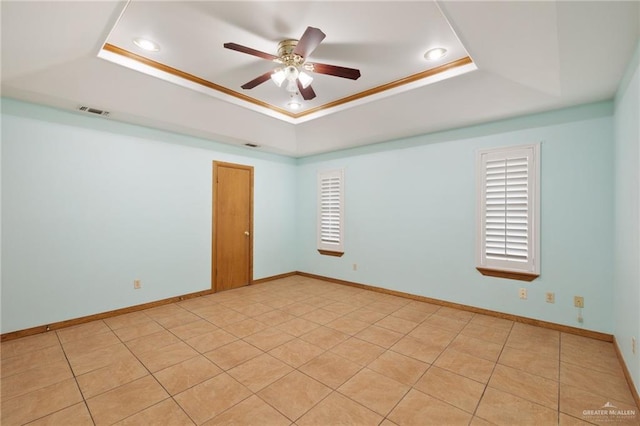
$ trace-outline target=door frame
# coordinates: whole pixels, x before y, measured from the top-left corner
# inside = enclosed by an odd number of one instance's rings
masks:
[[[254,223],[253,219],[254,193],[254,167],[246,165],[217,161],[213,161],[212,196],[212,244],[211,267],[211,287],[214,292],[218,292],[217,285],[217,270],[216,266],[217,248],[217,220],[218,216],[217,211],[218,207],[217,202],[218,197],[217,190],[217,185],[218,169],[221,167],[234,168],[250,171],[250,182],[249,221],[249,250],[248,281],[247,285],[253,284],[253,229]]]

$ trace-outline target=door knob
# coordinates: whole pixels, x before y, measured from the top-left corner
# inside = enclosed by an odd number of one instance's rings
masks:
[[[250,235],[249,231],[246,231],[244,232],[245,236],[249,236]]]

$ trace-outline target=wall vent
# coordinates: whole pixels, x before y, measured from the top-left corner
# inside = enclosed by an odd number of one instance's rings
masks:
[[[77,108],[79,111],[86,112],[102,116],[107,117],[111,114],[107,111],[102,110],[86,106],[81,106]]]

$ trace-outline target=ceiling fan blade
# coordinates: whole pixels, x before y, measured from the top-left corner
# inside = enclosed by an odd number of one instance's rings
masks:
[[[298,89],[304,100],[310,100],[316,97],[316,95],[313,89],[310,85],[305,88],[304,89],[300,81],[298,79],[297,83]]]
[[[301,38],[298,42],[292,53],[302,56],[303,58],[307,58],[317,47],[326,36],[320,29],[312,27],[307,27]]]
[[[278,59],[278,57],[274,55],[254,49],[234,43],[226,43],[222,46],[229,49],[259,57],[264,59],[273,60]]]
[[[241,86],[244,89],[251,89],[269,80],[274,71],[269,71],[264,74],[248,82]]]
[[[356,69],[332,65],[317,63],[307,63],[304,65],[311,65],[312,67],[311,71],[317,73],[329,75],[356,80],[361,76],[360,71]]]

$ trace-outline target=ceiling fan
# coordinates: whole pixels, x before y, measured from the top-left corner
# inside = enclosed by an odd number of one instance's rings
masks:
[[[305,72],[310,72],[357,80],[361,75],[359,70],[340,66],[309,62],[305,61],[326,36],[319,28],[307,27],[300,40],[288,39],[279,42],[278,46],[277,55],[267,53],[234,43],[225,43],[223,47],[269,60],[282,65],[242,85],[242,89],[251,89],[271,79],[280,87],[287,80],[286,89],[292,97],[298,92],[306,101],[317,97],[311,85],[313,78]]]

